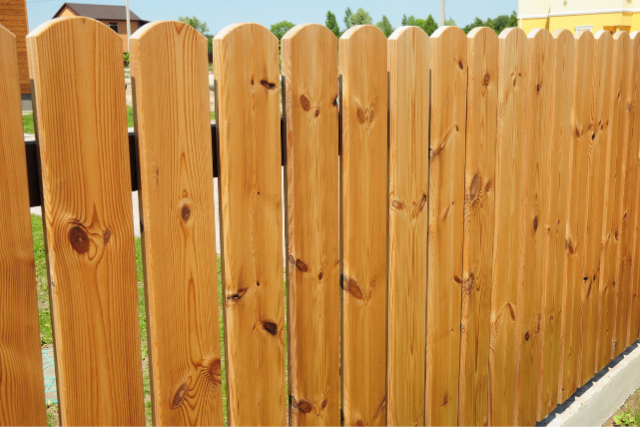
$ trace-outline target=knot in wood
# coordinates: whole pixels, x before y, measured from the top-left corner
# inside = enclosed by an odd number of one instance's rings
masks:
[[[313,409],[311,404],[308,402],[304,400],[300,400],[298,403],[298,408],[301,412],[306,413],[310,413],[312,410]]]
[[[301,95],[300,98],[300,102],[303,109],[303,110],[308,111],[310,110],[311,106],[309,99],[304,95]]]
[[[278,328],[276,324],[272,322],[268,321],[263,321],[262,323],[263,329],[269,333],[269,334],[274,336],[277,334]]]
[[[80,226],[74,226],[69,232],[69,239],[72,246],[77,253],[83,254],[89,251],[90,247],[90,240],[88,235],[84,228]]]

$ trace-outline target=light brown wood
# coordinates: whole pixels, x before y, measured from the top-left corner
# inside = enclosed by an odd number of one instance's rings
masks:
[[[498,89],[498,58],[499,42],[497,34],[491,28],[477,28],[468,33],[468,75],[464,217],[463,277],[462,295],[458,425],[488,425],[488,368],[493,247],[494,218],[495,212],[496,136]]]
[[[389,37],[388,47],[389,97],[389,259],[389,313],[387,378],[388,388],[388,425],[423,425],[425,420],[426,319],[428,206],[429,140],[429,37],[420,27],[401,27]]]
[[[225,329],[225,350],[227,358],[229,424],[234,425],[286,425],[284,298],[282,210],[282,189],[280,122],[280,85],[278,61],[278,40],[269,30],[257,24],[236,24],[221,30],[214,39],[214,65],[216,72],[217,104],[216,109],[219,128],[219,186],[222,232]]]
[[[282,72],[284,79],[287,156],[286,175],[287,209],[287,273],[289,321],[288,328],[289,348],[290,408],[292,425],[340,425],[340,380],[339,376],[340,332],[340,312],[339,211],[338,102],[337,37],[323,25],[308,24],[295,27],[282,38]]]
[[[514,422],[515,361],[517,296],[518,251],[520,246],[523,209],[525,168],[524,131],[527,82],[528,78],[527,55],[527,37],[521,29],[509,29],[502,32],[499,37],[497,137],[496,144],[496,175],[495,182],[496,202],[493,253],[489,356],[489,425],[508,425]]]
[[[0,26],[3,26],[14,34],[17,38],[19,62],[27,64],[26,42],[25,38],[29,31],[26,0],[2,0],[0,3]],[[29,72],[27,67],[20,67],[19,72],[19,81],[21,94],[30,94],[31,91],[29,79]]]
[[[549,149],[548,167],[546,179],[545,223],[542,232],[544,236],[543,263],[541,317],[541,327],[539,339],[539,366],[537,380],[537,404],[536,419],[541,420],[554,410],[557,404],[559,372],[559,359],[564,273],[566,222],[569,174],[569,160],[572,140],[571,127],[571,119],[574,75],[574,36],[569,30],[557,30],[553,35],[553,49],[550,56],[552,64],[550,115],[548,150]]]
[[[342,256],[343,319],[342,334],[342,406],[345,425],[385,425],[387,421],[386,369],[387,349],[387,187],[388,183],[387,116],[388,103],[387,82],[387,39],[376,26],[353,26],[339,40],[339,70],[342,77],[342,156],[341,160]]]
[[[46,425],[44,394],[36,289],[36,283],[29,202],[29,194],[22,122],[16,37],[0,25],[0,78],[0,180],[0,219],[0,342],[0,425]]]
[[[212,151],[210,126],[207,39],[190,26],[180,22],[165,21],[147,25],[131,37],[131,73],[135,94],[136,133],[139,167],[146,293],[148,308],[148,338],[153,388],[152,392],[154,425],[222,425],[222,387],[216,262]]]
[[[34,82],[47,249],[61,422],[66,425],[145,425],[143,395],[130,172],[121,40],[108,26],[87,18],[69,18],[50,21],[37,28],[28,37],[30,76]]]
[[[605,181],[605,196],[604,200],[602,240],[603,246],[601,262],[600,290],[597,340],[596,351],[596,372],[604,368],[611,360],[614,348],[615,326],[615,305],[617,290],[617,255],[620,220],[622,216],[622,177],[625,149],[624,135],[626,115],[625,110],[627,87],[627,73],[624,72],[627,67],[630,51],[630,41],[627,33],[620,32],[613,36],[612,47],[613,54],[612,59],[608,66],[611,70],[609,83],[611,88],[609,94],[609,129],[608,148]],[[602,42],[602,37],[599,41],[599,49]]]
[[[428,277],[427,304],[427,320],[426,425],[453,425],[457,423],[460,337],[460,318],[463,269],[462,263],[464,194],[465,146],[467,78],[467,37],[458,27],[444,27],[435,32],[430,39],[430,63],[432,79],[430,132]]]
[[[629,345],[634,341],[640,337],[640,238],[639,234],[640,214],[640,169],[640,146],[638,149],[631,152],[630,166],[636,169],[636,180],[633,181],[635,202],[635,212],[631,217],[633,222],[631,224],[633,236],[632,248],[631,275],[630,281],[632,285],[632,297],[630,320],[630,327],[628,341]],[[632,41],[633,63],[633,87],[634,95],[631,106],[631,121],[632,125],[631,134],[631,140],[634,141],[640,138],[640,51],[640,32],[635,32],[631,34]],[[640,141],[635,143],[640,145]]]

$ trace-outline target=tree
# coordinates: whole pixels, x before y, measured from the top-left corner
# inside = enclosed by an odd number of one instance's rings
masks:
[[[417,19],[412,15],[408,17],[404,14],[401,22],[403,26],[416,26],[421,28],[430,35],[438,29],[438,25],[432,15],[429,15],[426,20],[422,19]]]
[[[463,30],[465,33],[469,33],[473,29],[479,27],[487,27],[493,29],[496,33],[500,34],[504,29],[518,26],[517,15],[515,11],[510,15],[501,15],[493,19],[489,18],[485,21],[477,17],[475,18],[474,22],[464,27]]]
[[[339,38],[341,34],[340,28],[335,15],[331,11],[327,11],[326,19],[325,23],[327,28],[331,31]]]
[[[430,36],[438,29],[438,25],[431,14],[430,14],[424,22],[424,26],[422,27],[425,31]]]
[[[454,19],[452,18],[448,18],[446,19],[445,20],[445,26],[456,26],[456,23]]]
[[[191,26],[204,35],[208,35],[209,29],[206,22],[205,21],[201,21],[197,18],[195,16],[191,17],[186,16],[184,17],[179,17],[178,20]]]
[[[345,11],[345,16],[344,21],[347,29],[357,25],[372,25],[373,21],[370,15],[364,9],[360,8],[354,13],[352,13],[351,9],[347,8]]]
[[[394,29],[389,20],[385,15],[383,15],[382,20],[375,25],[384,33],[387,38],[393,33],[395,29]]]
[[[281,21],[277,23],[272,25],[271,24],[270,31],[279,39],[277,40],[281,40],[284,35],[292,28],[296,25],[288,21]]]
[[[509,18],[509,23],[508,27],[511,28],[518,27],[518,23],[517,14],[515,11],[513,11]]]
[[[349,6],[347,8],[345,11],[345,15],[343,21],[347,29],[351,27],[352,26],[351,21],[352,12]]]

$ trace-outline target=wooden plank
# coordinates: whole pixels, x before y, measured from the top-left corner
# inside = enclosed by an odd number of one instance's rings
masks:
[[[461,314],[460,368],[458,425],[488,425],[488,370],[491,292],[495,203],[496,147],[498,87],[498,56],[499,42],[497,34],[491,28],[477,28],[468,33],[468,73],[464,218],[463,275]]]
[[[238,24],[224,28],[214,39],[214,61],[216,73],[219,144],[219,178],[223,252],[223,280],[225,304],[225,350],[227,357],[229,424],[234,425],[286,425],[284,298],[283,288],[282,193],[278,40],[269,30],[257,24]]]
[[[385,425],[387,420],[386,369],[387,347],[387,180],[388,174],[387,153],[387,39],[376,26],[354,26],[342,35],[339,42],[339,70],[342,77],[342,155],[341,159],[342,241],[343,334],[342,339],[342,390],[344,425]]]
[[[66,425],[145,425],[144,411],[131,187],[122,55],[120,38],[105,25],[86,18],[68,18],[46,22],[28,36],[30,75],[34,82],[46,236],[57,369],[57,377],[61,422]]]
[[[429,160],[428,156],[429,140],[429,37],[420,27],[401,27],[390,36],[388,44],[389,100],[389,256],[388,261],[389,273],[388,386],[388,425],[423,425],[425,418],[426,317],[427,269],[427,243],[428,221],[427,215]]]
[[[337,64],[337,37],[324,26],[316,24],[298,25],[286,34],[282,41],[282,73],[284,77],[285,113],[287,136],[286,190],[287,194],[287,273],[289,320],[288,328],[289,346],[290,410],[292,425],[340,425],[340,390],[339,365],[340,343],[339,283],[340,279],[339,246],[339,191],[338,122],[339,118]]]
[[[213,192],[213,170],[210,126],[207,39],[191,27],[179,22],[164,21],[148,25],[131,38],[131,73],[135,91],[136,135],[139,165],[146,295],[148,307],[148,339],[151,364],[154,425],[222,425],[221,360],[219,334],[217,280],[215,245],[215,226]]]
[[[630,44],[628,34],[619,32],[612,39],[613,58],[609,65],[611,69],[610,81],[609,132],[607,161],[605,179],[605,202],[603,214],[604,223],[602,237],[603,246],[601,262],[601,271],[597,342],[596,349],[596,372],[604,368],[611,360],[614,347],[613,342],[615,335],[615,305],[617,290],[616,284],[617,267],[618,229],[622,215],[621,209],[622,181],[622,170],[625,152],[624,141],[625,115],[625,105],[627,86],[627,82],[625,70],[628,60]]]
[[[598,304],[598,282],[600,275],[600,266],[602,226],[602,214],[604,206],[604,175],[606,167],[606,133],[601,132],[596,121],[602,105],[599,101],[598,71],[604,72],[599,61],[605,61],[610,50],[605,50],[598,55],[596,40],[590,32],[584,32],[577,41],[587,58],[581,58],[581,63],[576,65],[576,74],[581,73],[583,80],[580,85],[576,85],[576,90],[584,93],[576,94],[575,111],[579,112],[581,119],[574,127],[573,131],[578,139],[582,175],[576,178],[580,190],[577,210],[572,211],[573,216],[583,217],[577,219],[584,229],[579,230],[581,234],[578,238],[578,245],[584,244],[584,248],[578,247],[577,252],[583,256],[581,269],[576,270],[573,283],[579,291],[579,321],[573,333],[578,335],[578,345],[574,362],[576,374],[575,379],[576,383],[570,390],[575,392],[575,387],[581,387],[595,375],[595,354]]]
[[[640,146],[636,151],[632,151],[632,160],[629,164],[636,169],[636,179],[633,185],[635,186],[635,211],[633,217],[633,250],[631,266],[631,276],[630,281],[633,285],[632,296],[632,305],[630,319],[629,344],[640,337],[640,237],[639,233],[640,229],[640,169]],[[634,97],[631,104],[632,142],[640,138],[640,52],[638,52],[640,41],[640,32],[635,32],[631,34],[632,42],[632,49],[634,57],[633,62],[633,83]],[[640,141],[635,143],[640,145]]]
[[[640,130],[639,115],[637,110],[640,99],[640,38],[637,33],[631,33],[629,79],[629,116],[626,135],[629,139],[628,151],[626,195],[626,216],[624,217],[627,222],[624,238],[625,264],[623,279],[628,302],[627,308],[628,312],[626,324],[623,324],[624,331],[625,347],[630,346],[637,338],[635,315],[637,308],[638,299],[637,286],[639,282],[633,274],[637,258],[634,252],[636,238],[635,234],[637,225],[637,214],[639,207],[638,202],[640,186],[638,185],[639,171]]]
[[[544,241],[543,275],[542,279],[541,326],[539,341],[539,357],[537,406],[536,417],[538,421],[544,418],[557,406],[559,372],[559,354],[561,335],[562,301],[563,292],[567,201],[569,176],[569,161],[571,146],[571,123],[574,71],[574,36],[569,30],[557,30],[553,35],[553,49],[550,56],[552,63],[550,117],[548,172],[546,178],[545,224],[542,230]]]
[[[432,77],[430,149],[429,198],[428,284],[427,297],[427,322],[426,425],[453,425],[457,423],[460,337],[460,318],[463,269],[462,263],[464,194],[465,147],[467,76],[467,37],[458,27],[442,27],[431,36],[431,58],[430,62]]]
[[[46,425],[43,379],[41,362],[38,312],[32,236],[29,208],[29,197],[20,100],[16,39],[9,31],[0,26],[0,73],[3,77],[0,81],[0,166],[0,216],[0,286],[0,373],[0,425]]]
[[[527,37],[521,29],[507,29],[499,35],[497,140],[496,145],[496,206],[495,215],[492,288],[491,299],[489,363],[489,425],[508,425],[514,423],[515,360],[516,328],[518,252],[520,245],[523,209],[525,152],[523,143],[526,99],[526,83],[528,78],[527,55]]]

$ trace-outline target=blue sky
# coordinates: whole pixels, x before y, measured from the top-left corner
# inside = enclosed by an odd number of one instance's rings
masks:
[[[361,0],[357,1],[347,0],[228,0],[222,1],[200,0],[130,0],[130,8],[143,19],[151,21],[162,20],[176,20],[180,15],[196,16],[201,20],[206,21],[213,35],[229,24],[241,22],[256,22],[268,27],[272,24],[284,20],[290,21],[296,24],[305,23],[324,23],[327,9],[335,13],[341,26],[345,8],[350,7],[354,11],[360,7],[368,11],[375,22],[379,21],[384,13],[395,27],[399,26],[403,14],[424,18],[431,14],[439,21],[440,0]],[[484,19],[510,13],[518,8],[518,0],[447,0],[447,17],[452,17],[458,26],[465,26],[478,16]],[[34,29],[42,23],[50,19],[64,2],[60,0],[27,0],[28,17],[30,29]],[[126,0],[72,0],[78,3],[116,4],[124,5]]]

